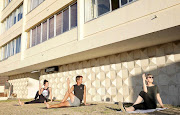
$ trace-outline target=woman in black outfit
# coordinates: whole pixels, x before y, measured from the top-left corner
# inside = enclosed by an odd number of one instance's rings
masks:
[[[161,107],[164,108],[164,106],[161,99],[159,92],[159,90],[158,86],[153,84],[153,76],[150,74],[146,74],[148,75],[143,74],[142,76],[143,80],[143,91],[140,92],[138,97],[136,101],[132,106],[125,108],[122,103],[123,102],[119,102],[119,106],[123,112],[128,111],[134,111],[138,109],[144,109],[142,110],[151,109],[155,109],[157,106],[157,101],[158,101]],[[144,102],[141,101],[145,100],[144,101]]]
[[[48,88],[49,84],[47,80],[44,80],[44,88],[41,88],[41,86],[39,87],[39,91],[36,93],[35,100],[27,102],[21,102],[19,98],[19,105],[21,105],[21,106],[25,104],[41,103],[44,103],[44,101],[49,101],[48,97],[49,98],[50,95],[51,101],[52,103],[52,95],[51,91],[52,93],[51,89],[52,90],[49,86]],[[36,98],[39,96],[39,99]]]

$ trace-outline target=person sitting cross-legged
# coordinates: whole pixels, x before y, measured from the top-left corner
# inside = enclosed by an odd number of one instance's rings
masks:
[[[157,106],[157,101],[158,101],[161,107],[164,108],[165,108],[163,104],[159,93],[159,89],[158,86],[153,84],[153,75],[149,74],[145,75],[145,74],[142,75],[143,81],[143,91],[140,92],[138,97],[135,103],[131,106],[126,108],[126,106],[125,108],[122,102],[119,102],[119,106],[122,111],[124,112],[128,111],[131,112],[129,111],[134,111],[138,109],[142,110],[151,109],[155,109]],[[143,101],[145,102],[142,102]]]
[[[82,101],[83,100],[84,100],[84,104],[87,105],[89,105],[86,102],[86,86],[82,84],[82,81],[83,77],[81,76],[77,76],[76,79],[77,84],[72,86],[70,89],[70,81],[68,77],[67,81],[68,91],[66,93],[63,100],[58,104],[52,105],[51,105],[46,102],[45,103],[48,109],[49,108],[58,108],[65,107],[76,106],[80,106],[80,105]],[[70,100],[66,100],[68,99],[69,96],[70,98]],[[74,94],[72,93],[74,90]]]

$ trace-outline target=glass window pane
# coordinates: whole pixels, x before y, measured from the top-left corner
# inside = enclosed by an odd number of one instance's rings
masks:
[[[8,46],[7,57],[10,57],[11,46],[9,42]]]
[[[97,0],[98,10],[98,16],[99,16],[105,13],[110,11],[110,5],[109,0]]]
[[[95,0],[85,0],[85,22],[86,22],[94,18],[95,18],[96,14],[96,6],[95,8],[96,4],[95,6]]]
[[[77,3],[75,3],[75,4],[71,6],[71,28],[78,26],[77,25]]]
[[[62,27],[63,25],[62,21],[63,21],[62,17],[62,13],[61,13],[57,15],[56,18],[56,35],[58,35],[62,33]]]
[[[119,8],[119,0],[111,0],[112,8],[112,10],[114,10],[118,8]]]
[[[132,2],[134,0],[129,0],[129,2]]]
[[[31,47],[35,46],[36,42],[35,44],[36,40],[36,29],[35,27],[32,31],[32,43]]]
[[[128,3],[128,0],[121,0],[121,6],[122,6]]]
[[[16,22],[16,10],[14,13],[14,25]]]
[[[40,24],[37,28],[37,34],[36,45],[40,43],[41,39],[41,26]]]
[[[67,9],[63,12],[63,32],[65,32],[69,30],[69,8]]]
[[[32,9],[36,8],[38,6],[39,2],[39,0],[32,0]]]
[[[4,57],[6,60],[7,56],[7,44],[5,47]]]
[[[42,36],[42,42],[46,41],[47,39],[47,21],[43,23],[43,27]]]
[[[16,39],[16,54],[19,53],[19,39]]]
[[[19,38],[19,52],[21,52],[21,35]]]
[[[49,22],[49,38],[55,37],[54,36],[54,17],[50,19]]]
[[[15,48],[14,39],[12,42],[12,55],[14,55]]]

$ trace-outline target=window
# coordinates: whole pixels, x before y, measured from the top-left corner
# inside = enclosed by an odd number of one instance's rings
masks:
[[[39,4],[40,4],[45,0],[39,0]]]
[[[51,17],[47,19],[46,20],[45,22],[41,22],[41,24],[30,30],[30,31],[28,35],[30,39],[30,42],[26,42],[29,47],[29,43],[30,43],[30,47],[32,47],[36,45],[54,37],[55,36],[62,34],[62,33],[67,31],[71,29],[72,28],[77,27],[77,3],[73,3],[63,10]]]
[[[4,4],[4,8],[13,0],[3,0]]]
[[[122,6],[128,3],[128,0],[121,0],[121,4]]]
[[[86,22],[104,14],[114,10],[120,8],[120,7],[132,2],[132,1],[136,1],[134,0],[85,0],[85,22]]]
[[[41,26],[40,24],[37,28],[37,34],[36,45],[40,43],[41,41]]]
[[[7,57],[7,45],[5,46],[4,59],[8,58]]]
[[[32,30],[32,44],[31,45],[32,47],[36,45],[36,28],[35,28],[33,29]]]
[[[39,2],[39,0],[32,0],[31,5],[32,3],[32,9],[36,8],[38,6]]]
[[[16,24],[16,19],[17,11],[15,11],[14,14],[14,24]]]
[[[77,25],[77,3],[75,3],[75,4],[71,6],[71,28],[78,26]]]
[[[2,23],[2,31],[3,29],[2,33],[3,32],[7,30],[13,26],[15,23],[16,25],[16,22],[21,20],[23,16],[23,5],[21,5],[21,6],[13,11]]]
[[[119,8],[119,3],[120,5],[119,0],[111,0],[112,8],[112,10],[114,10],[118,8]]]
[[[54,17],[53,17],[49,19],[49,38],[55,37],[54,36]]]
[[[42,36],[42,42],[46,41],[47,39],[47,21],[43,23],[43,27]]]
[[[110,11],[110,5],[109,0],[97,0],[98,12],[98,16],[99,16]]]
[[[95,0],[85,0],[85,21],[88,21],[93,19],[94,18],[95,18],[96,13],[96,9]]]
[[[21,50],[21,36],[18,37],[6,44],[1,48],[1,60],[7,59],[9,57],[14,55],[15,54],[20,52]]]
[[[30,0],[30,4],[31,10],[35,9],[38,5],[42,3],[44,0]],[[29,6],[28,5],[28,7],[29,7]]]
[[[11,55],[9,56],[13,56],[14,55],[15,47],[14,41],[15,40],[11,41]]]
[[[21,50],[21,37],[18,37],[16,40],[16,54],[20,52]]]
[[[63,22],[62,17],[62,13],[58,13],[60,14],[57,14],[56,19],[56,35],[58,35],[62,33]]]
[[[8,45],[7,56],[8,57],[10,57],[11,47],[10,43],[6,44]]]
[[[64,11],[63,12],[63,32],[65,32],[69,30],[69,8],[68,8]]]

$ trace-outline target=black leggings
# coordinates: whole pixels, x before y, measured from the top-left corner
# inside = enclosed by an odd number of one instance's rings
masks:
[[[157,106],[155,101],[151,99],[147,93],[143,91],[141,91],[139,95],[143,98],[144,102],[139,104],[137,104],[133,106],[135,109],[135,110],[140,109],[145,109],[143,110],[150,109],[155,109]]]
[[[35,100],[23,103],[26,104],[39,103],[44,103],[45,99],[47,103],[49,100],[50,99],[46,99],[42,94],[40,96],[38,90],[35,96]],[[39,96],[39,99],[36,98]]]

